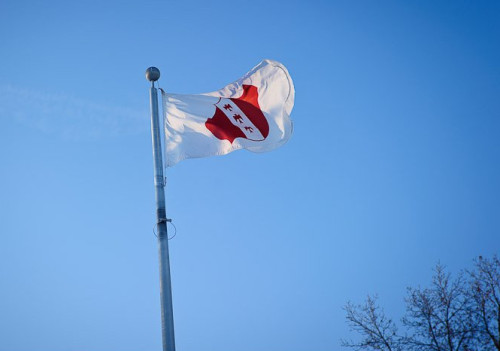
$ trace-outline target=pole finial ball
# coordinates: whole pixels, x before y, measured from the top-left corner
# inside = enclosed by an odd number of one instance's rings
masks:
[[[149,67],[146,71],[146,78],[147,80],[152,82],[157,81],[160,77],[160,72],[158,68],[154,67]]]

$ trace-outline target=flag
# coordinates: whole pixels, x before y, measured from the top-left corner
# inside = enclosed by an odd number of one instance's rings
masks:
[[[165,116],[165,142],[166,166],[170,167],[185,159],[221,155],[240,149],[245,149],[255,152],[264,152],[272,150],[286,143],[292,134],[292,125],[290,114],[294,104],[294,86],[288,71],[281,63],[270,60],[264,60],[240,79],[215,92],[193,95],[172,94],[162,91],[163,104]]]

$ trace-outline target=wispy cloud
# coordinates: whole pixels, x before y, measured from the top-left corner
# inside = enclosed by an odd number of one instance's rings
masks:
[[[23,89],[8,85],[0,85],[0,119],[11,118],[30,128],[35,128],[44,133],[67,139],[100,139],[112,136],[131,135],[145,132],[149,128],[148,109],[140,110],[124,107],[100,104],[65,94],[45,93]]]

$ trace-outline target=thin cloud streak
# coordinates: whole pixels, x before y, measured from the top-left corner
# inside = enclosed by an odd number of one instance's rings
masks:
[[[0,90],[0,118],[3,120],[7,118],[13,119],[30,128],[36,129],[43,133],[71,140],[98,139],[139,134],[147,131],[149,127],[149,113],[147,109],[141,110],[123,107],[99,104],[62,93],[44,93],[20,88],[10,85],[1,85]]]

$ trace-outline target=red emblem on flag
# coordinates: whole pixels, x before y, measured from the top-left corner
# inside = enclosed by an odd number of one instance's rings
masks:
[[[215,104],[216,108],[215,114],[205,122],[205,126],[211,131],[214,136],[221,140],[227,140],[231,143],[237,138],[243,138],[255,141],[261,141],[268,137],[269,131],[269,125],[258,103],[258,90],[256,86],[250,85],[243,85],[243,93],[241,97],[237,98],[222,98]]]

